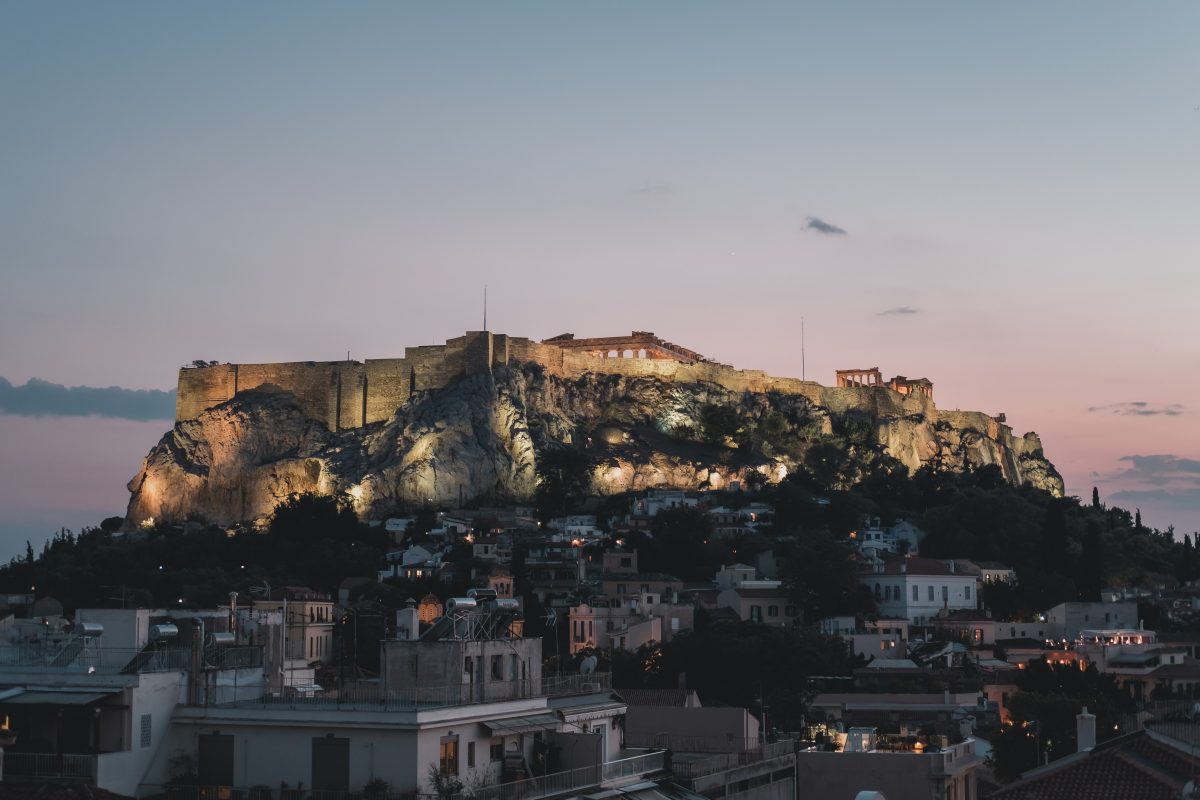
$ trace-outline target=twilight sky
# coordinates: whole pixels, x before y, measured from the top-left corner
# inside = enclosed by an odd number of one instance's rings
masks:
[[[1141,509],[1148,524],[1200,529],[1200,133],[1200,4],[1092,3],[637,3],[0,3],[0,377],[0,560],[55,531],[124,512],[126,482],[170,422],[146,419],[159,394],[69,392],[27,382],[170,391],[179,365],[194,359],[264,361],[383,357],[480,327],[482,284],[489,284],[491,330],[542,338],[571,330],[582,336],[650,330],[724,362],[798,376],[800,316],[807,318],[807,376],[829,384],[837,367],[870,367],[934,380],[938,405],[1005,413],[1018,433],[1037,429],[1071,492]]]

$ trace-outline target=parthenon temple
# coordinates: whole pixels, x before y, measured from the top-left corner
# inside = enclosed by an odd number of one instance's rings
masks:
[[[572,333],[566,333],[541,341],[545,344],[551,344],[566,350],[582,351],[588,355],[601,358],[618,358],[667,359],[687,363],[707,361],[701,354],[657,337],[652,332],[640,331],[633,331],[629,336],[623,336],[576,339]]]
[[[925,378],[910,379],[899,374],[885,383],[878,367],[872,367],[868,369],[848,369],[836,371],[836,387],[885,387],[902,394],[916,393],[928,398],[933,399],[933,384],[929,379]]]

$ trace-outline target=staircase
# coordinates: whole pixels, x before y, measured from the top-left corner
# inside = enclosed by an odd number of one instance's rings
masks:
[[[66,645],[55,657],[50,665],[51,667],[62,668],[69,666],[78,656],[84,648],[84,641],[81,639],[75,639]]]

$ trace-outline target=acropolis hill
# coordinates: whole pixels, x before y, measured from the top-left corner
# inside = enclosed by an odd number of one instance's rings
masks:
[[[534,492],[538,455],[549,448],[576,447],[586,450],[594,463],[593,488],[600,494],[653,487],[724,488],[734,481],[777,480],[799,467],[812,444],[836,443],[860,461],[872,452],[886,453],[913,471],[928,462],[949,471],[995,463],[1014,485],[1027,482],[1061,495],[1063,481],[1043,455],[1037,434],[1016,437],[1000,415],[936,409],[931,381],[898,376],[886,382],[877,368],[838,371],[836,387],[722,365],[645,331],[623,336],[584,339],[565,334],[541,341],[487,332],[470,332],[439,345],[406,348],[403,358],[267,364],[203,364],[179,372],[176,425],[151,452],[130,487],[129,523],[199,514],[220,523],[264,517],[282,499],[299,492],[341,494],[352,500],[360,514],[374,514],[421,504],[456,504],[480,498],[525,500]],[[703,408],[714,405],[733,407],[739,423],[739,436],[718,444],[701,435]]]
[[[628,336],[576,339],[572,333],[541,341],[486,332],[470,332],[441,344],[406,348],[404,358],[324,362],[300,362],[265,364],[224,364],[183,368],[179,372],[176,421],[195,419],[206,410],[233,398],[239,392],[270,384],[293,394],[310,418],[324,422],[333,431],[386,421],[418,391],[441,389],[463,377],[515,362],[540,364],[548,374],[573,380],[589,373],[652,377],[675,383],[713,383],[735,392],[778,392],[803,395],[818,403],[828,389],[815,382],[773,377],[761,371],[737,369],[711,361],[693,351],[658,338],[651,332],[635,331]],[[839,370],[838,387],[884,386],[878,370]],[[913,382],[899,376],[888,385],[902,394],[919,391],[932,399],[932,384],[923,378]]]

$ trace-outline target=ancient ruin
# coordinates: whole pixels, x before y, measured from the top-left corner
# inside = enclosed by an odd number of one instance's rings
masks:
[[[386,421],[417,392],[444,388],[458,379],[513,363],[537,363],[551,375],[573,379],[591,373],[654,377],[669,382],[712,382],[732,391],[775,392],[803,395],[816,403],[828,389],[813,381],[774,377],[757,370],[741,370],[707,359],[697,352],[644,331],[634,331],[627,336],[579,338],[568,332],[542,341],[476,330],[442,344],[406,348],[402,358],[260,364],[209,364],[198,362],[179,371],[176,421],[187,421],[249,389],[271,386],[293,394],[310,417],[337,431]],[[932,401],[932,383],[925,378],[909,379],[899,376],[884,384],[880,370],[838,370],[836,387],[848,389],[883,388]]]
[[[925,378],[910,379],[899,374],[885,383],[878,367],[872,367],[868,369],[845,369],[836,371],[836,386],[844,388],[852,387],[861,388],[887,388],[904,395],[917,394],[933,400],[933,384],[929,379]]]

